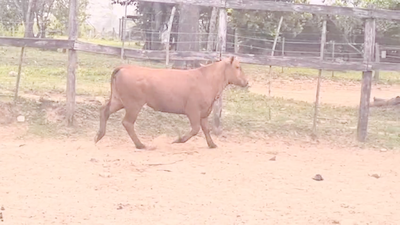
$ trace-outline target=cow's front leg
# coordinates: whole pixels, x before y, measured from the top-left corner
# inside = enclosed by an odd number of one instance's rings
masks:
[[[201,121],[201,127],[203,131],[203,132],[205,135],[206,140],[209,147],[210,148],[216,148],[217,146],[213,141],[211,137],[210,132],[208,120],[208,117],[204,118],[202,118]]]
[[[197,135],[200,130],[200,116],[197,114],[199,113],[195,113],[187,115],[189,119],[191,126],[192,129],[182,137],[179,138],[174,141],[173,143],[184,143],[188,141],[191,138],[196,135]]]

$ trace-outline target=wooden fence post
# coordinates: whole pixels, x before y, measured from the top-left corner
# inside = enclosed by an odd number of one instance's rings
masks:
[[[215,36],[214,38],[216,28],[216,24],[218,13],[218,9],[217,7],[213,7],[211,15],[210,23],[209,27],[209,31],[207,45],[207,52],[209,52],[213,51],[214,47],[215,47],[214,42],[215,44]]]
[[[380,47],[378,43],[376,43],[375,46],[375,62],[378,63],[380,62]],[[375,70],[374,73],[374,79],[375,81],[379,81],[379,75],[380,71],[379,70]]]
[[[170,39],[170,35],[173,23],[173,19],[175,14],[176,8],[177,7],[173,7],[171,11],[171,14],[168,22],[168,26],[166,35],[165,40],[162,40],[165,42],[166,54],[166,67],[168,67],[169,63],[169,55]]]
[[[320,68],[319,71],[317,83],[316,97],[315,106],[314,116],[313,120],[312,135],[313,138],[317,138],[317,122],[319,105],[320,91],[320,85],[321,81],[322,71]],[[321,36],[320,55],[320,60],[322,61],[324,58],[324,53],[326,41],[326,19],[324,19],[323,22],[322,32]]]
[[[282,37],[282,41],[281,45],[282,43],[281,50],[281,56],[284,57],[285,53],[285,37]],[[285,72],[284,71],[284,67],[281,68],[281,73]]]
[[[122,42],[122,30],[123,32],[122,25],[122,18],[119,18],[119,37]]]
[[[68,126],[72,126],[74,121],[75,106],[76,84],[76,77],[77,57],[77,53],[73,46],[73,48],[69,49],[68,54],[68,66],[67,89],[67,102],[66,117]],[[69,0],[69,24],[68,29],[69,27],[69,38],[67,39],[74,41],[74,46],[78,36],[78,26],[77,15],[78,7],[77,0]]]
[[[227,13],[225,8],[220,8],[219,11],[219,16],[218,37],[218,49],[220,53],[220,58],[222,61],[222,56],[225,52],[226,48],[226,44],[227,22]],[[222,93],[221,93],[214,102],[213,107],[213,122],[214,120],[213,127],[213,131],[215,135],[220,135],[222,132],[221,122],[222,106]]]
[[[20,59],[19,64],[17,77],[16,84],[14,99],[14,104],[16,104],[17,103],[19,88],[21,73],[22,66],[24,53],[25,47],[22,47],[21,50]]]
[[[283,16],[281,16],[276,32],[272,49],[271,54],[271,56],[274,56],[274,54],[278,37],[279,37],[280,30],[283,20]],[[269,74],[268,91],[268,98],[270,98],[271,92],[271,85],[272,81],[271,77],[272,67],[270,64],[269,69]],[[269,116],[269,120],[271,120],[271,108],[270,104],[268,104]]]
[[[336,41],[332,40],[332,61],[336,61],[334,60],[335,56],[335,42]],[[332,71],[332,75],[330,76],[334,77],[334,71]]]
[[[123,24],[121,25],[123,26],[122,29],[122,40],[121,55],[121,59],[124,59],[124,55],[125,41],[126,24],[127,18],[127,11],[128,3],[126,3],[125,8],[125,13],[124,17],[122,21]]]
[[[234,35],[234,53],[238,53],[239,51],[239,45],[238,34],[238,30],[237,28],[233,31],[235,32]]]
[[[361,95],[360,100],[359,113],[357,131],[357,137],[358,141],[362,142],[366,141],[367,135],[368,124],[369,110],[369,105],[371,92],[372,72],[370,68],[370,64],[374,57],[374,49],[376,30],[376,26],[375,19],[370,18],[365,20],[364,48],[364,62],[367,66],[363,72],[362,81]]]

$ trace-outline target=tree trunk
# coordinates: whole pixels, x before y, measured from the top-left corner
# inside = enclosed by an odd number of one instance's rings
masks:
[[[36,4],[36,0],[29,0],[27,11],[25,16],[24,27],[25,25],[25,30],[24,37],[26,38],[30,38],[34,37],[33,29],[34,19],[34,9]]]
[[[214,51],[215,47],[215,41],[216,29],[216,25],[218,13],[218,9],[217,7],[213,7],[210,20],[209,30],[207,46],[207,51],[212,52],[210,51]]]
[[[179,32],[177,44],[177,51],[199,51],[199,46],[198,42],[199,38],[198,36],[199,28],[199,24],[200,10],[199,6],[197,6],[186,4],[180,4],[179,23]],[[195,61],[190,62],[188,61],[178,61],[174,63],[174,68],[192,68],[200,66],[199,62]]]
[[[47,24],[46,24],[42,22],[42,26],[40,28],[39,35],[40,33],[40,38],[46,38],[46,36]]]
[[[144,4],[143,13],[142,11],[144,24],[143,24],[141,29],[142,29],[145,31],[143,32],[145,43],[143,47],[144,50],[151,50],[152,35],[151,31],[152,30],[148,28],[151,27],[152,23],[152,17],[150,16],[152,12],[151,7],[147,2],[143,3],[140,4]]]
[[[161,3],[155,2],[154,1],[153,6],[154,20],[152,24],[151,46],[151,49],[154,50],[160,50],[162,46],[159,32],[161,27],[163,14]]]

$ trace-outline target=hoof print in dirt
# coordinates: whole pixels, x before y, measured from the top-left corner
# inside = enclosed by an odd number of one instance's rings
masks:
[[[276,161],[276,156],[275,156],[271,158],[270,157],[269,161]]]
[[[378,179],[379,178],[382,176],[379,174],[373,173],[375,174],[369,174],[369,176],[373,177]]]
[[[99,176],[105,178],[110,178],[111,177],[111,173],[105,172],[104,173],[100,173]]]
[[[118,204],[117,210],[120,210],[124,208],[125,207],[131,206],[129,204],[125,204],[119,203],[121,204]]]
[[[316,174],[312,179],[318,181],[323,181],[323,179],[321,175],[320,174]]]
[[[94,158],[92,158],[91,157],[90,162],[94,162],[95,163],[99,161]]]

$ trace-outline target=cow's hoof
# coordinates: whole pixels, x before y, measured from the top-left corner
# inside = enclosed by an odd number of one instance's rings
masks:
[[[219,147],[214,143],[208,145],[210,149],[213,149]]]
[[[172,142],[172,144],[179,143],[183,143],[182,139],[180,136],[179,138]]]
[[[95,135],[93,141],[94,139],[94,143],[97,143],[99,140],[99,133],[95,133],[97,134]]]
[[[136,149],[146,149],[146,146],[143,144],[139,144],[135,145]]]

